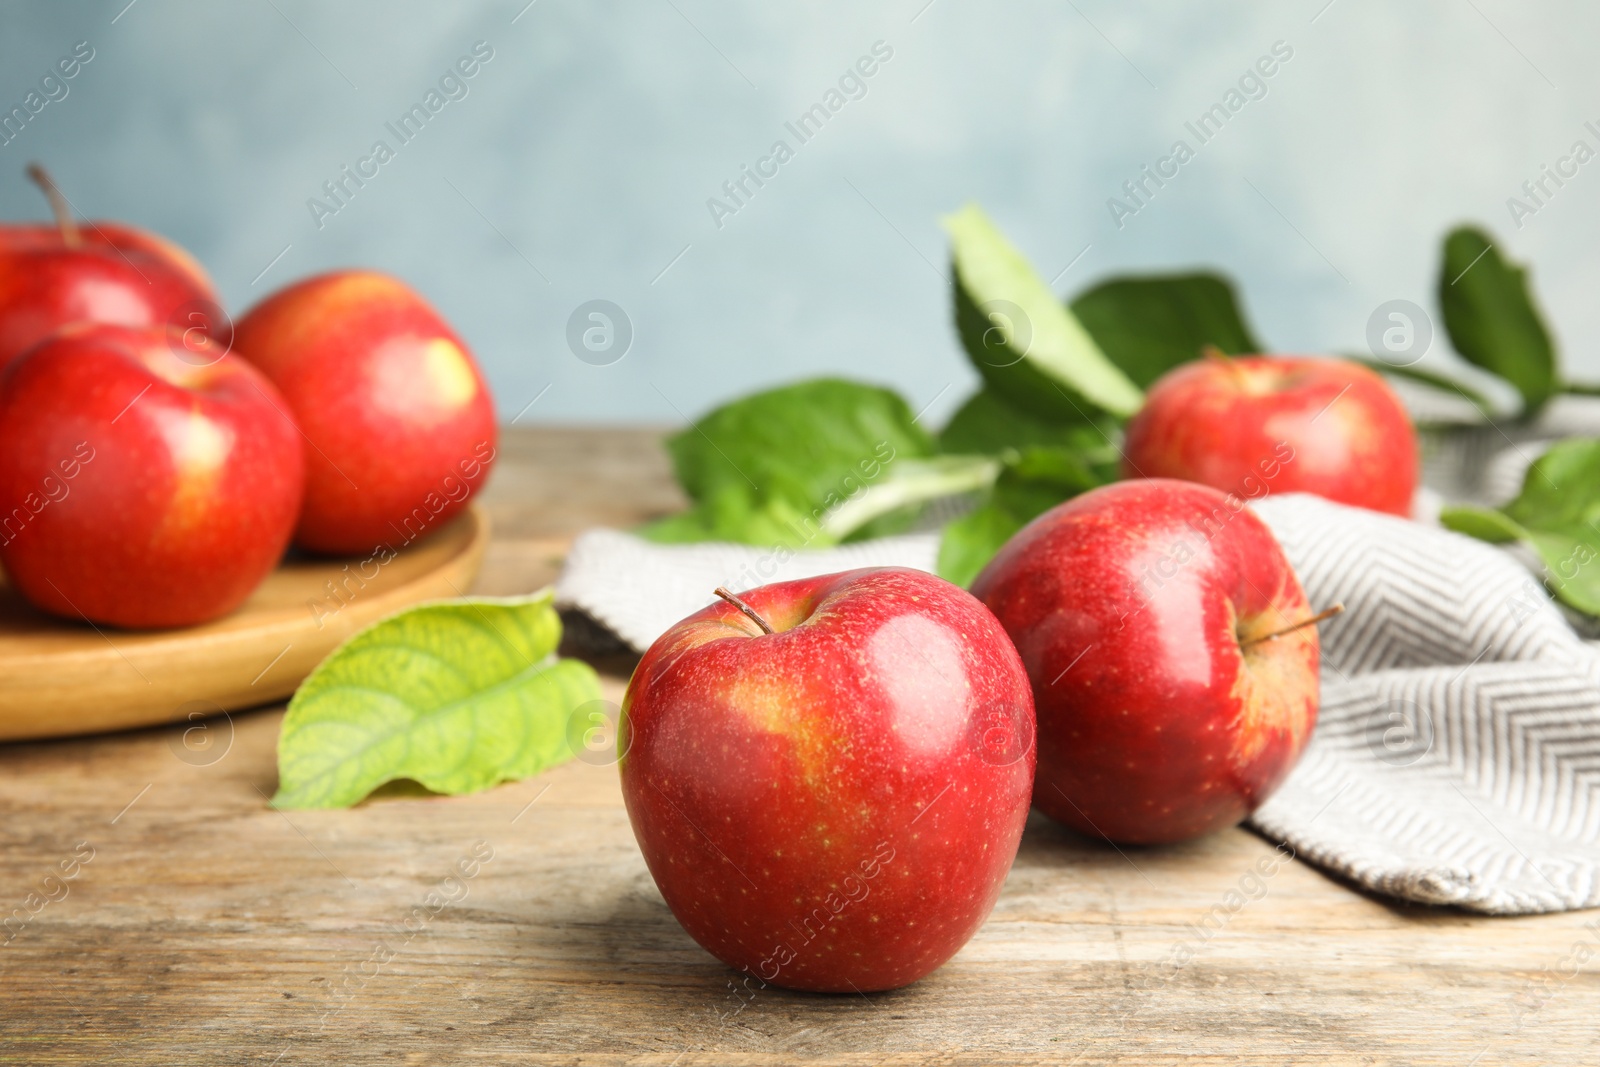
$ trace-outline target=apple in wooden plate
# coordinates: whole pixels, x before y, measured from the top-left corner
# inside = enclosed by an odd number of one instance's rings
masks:
[[[310,551],[338,554],[370,552],[384,544],[394,550],[445,525],[487,479],[497,450],[494,402],[476,363],[461,338],[425,300],[398,279],[376,272],[351,270],[320,275],[295,283],[267,297],[237,321],[233,349],[265,373],[283,394],[308,441],[305,502],[294,543]]]
[[[619,736],[623,796],[646,863],[674,915],[696,942],[755,982],[816,991],[867,992],[904,986],[941,966],[975,933],[993,906],[1018,849],[1033,779],[1033,712],[1027,677],[1009,639],[989,611],[968,593],[925,572],[889,568],[860,570],[765,586],[709,605],[672,627],[647,650],[627,687]]]
[[[56,615],[127,628],[177,627],[205,622],[237,608],[275,566],[285,549],[299,510],[304,466],[300,436],[275,388],[256,369],[209,341],[187,343],[169,329],[82,323],[63,327],[0,373],[0,559],[12,584],[34,605]]]
[[[1038,764],[1033,803],[1047,815],[1082,832],[1118,842],[1152,844],[1180,841],[1234,825],[1266,800],[1294,767],[1311,735],[1319,704],[1319,638],[1301,585],[1271,532],[1240,499],[1194,483],[1149,478],[1122,482],[1085,493],[1042,514],[1011,539],[975,580],[971,590],[992,610],[1016,644],[1032,684],[1038,720]]]
[[[205,271],[185,250],[157,235],[122,224],[102,221],[78,224],[68,204],[42,169],[30,166],[30,173],[49,195],[57,217],[56,225],[16,224],[0,226],[0,368],[62,326],[74,322],[94,322],[135,327],[177,326],[193,344],[205,338],[227,347],[231,329]]]
[[[1127,426],[1124,473],[1128,477],[1178,478],[1198,482],[1249,499],[1279,492],[1309,492],[1346,504],[1409,517],[1418,481],[1419,461],[1414,429],[1400,400],[1379,374],[1351,361],[1277,356],[1228,357],[1214,351],[1208,357],[1178,366],[1152,384],[1143,407]]]

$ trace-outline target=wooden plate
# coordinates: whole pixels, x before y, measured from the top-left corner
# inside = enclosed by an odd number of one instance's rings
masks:
[[[0,740],[66,736],[179,721],[283,700],[340,641],[377,619],[416,602],[464,595],[476,574],[491,532],[487,514],[475,504],[463,517],[384,562],[355,560],[290,559],[277,569],[236,613],[214,622],[182,630],[128,631],[65,621],[34,611],[10,587],[0,584]]]

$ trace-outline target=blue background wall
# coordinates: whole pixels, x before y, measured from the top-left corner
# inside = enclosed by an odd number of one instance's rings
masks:
[[[937,422],[973,381],[949,328],[941,213],[978,199],[1065,295],[1111,271],[1215,263],[1239,278],[1258,330],[1279,350],[1360,349],[1371,310],[1397,296],[1429,306],[1441,232],[1459,218],[1482,219],[1535,268],[1540,292],[1576,370],[1600,378],[1597,234],[1600,162],[1589,164],[1518,230],[1505,202],[1580,137],[1600,149],[1600,75],[1590,53],[1600,31],[1595,5],[1319,0],[1268,5],[954,0],[743,5],[696,0],[338,3],[268,0],[231,4],[115,0],[111,3],[10,3],[0,10],[0,101],[9,109],[79,40],[96,56],[0,153],[0,215],[42,218],[43,202],[21,176],[26,160],[46,161],[81,211],[150,225],[182,241],[208,264],[234,311],[297,276],[348,263],[378,266],[408,278],[455,322],[485,365],[507,420],[549,386],[522,421],[678,421],[742,390],[834,371],[893,383]],[[1149,205],[1116,227],[1105,201],[1185,132],[1277,40],[1294,55]],[[576,359],[565,340],[569,315],[597,297],[625,308],[636,335],[625,359],[602,367]],[[494,56],[408,145],[385,130],[480,40]],[[879,40],[894,54],[805,145],[784,130]],[[719,229],[705,202],[782,136],[796,154]],[[396,155],[319,229],[306,202],[382,138]],[[1447,363],[1440,341],[1423,365]]]

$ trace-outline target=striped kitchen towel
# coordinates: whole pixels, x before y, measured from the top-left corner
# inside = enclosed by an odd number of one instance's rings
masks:
[[[1252,822],[1266,837],[1290,842],[1298,854],[1376,891],[1414,901],[1454,904],[1487,913],[1520,914],[1600,906],[1600,647],[1579,639],[1530,572],[1498,548],[1437,528],[1298,495],[1263,501],[1256,509],[1277,535],[1314,605],[1344,602],[1347,612],[1323,627],[1322,706],[1313,742],[1286,784],[1256,814]]]
[[[1302,857],[1379,894],[1497,914],[1523,914],[1600,906],[1600,647],[1580,639],[1528,570],[1502,550],[1429,525],[1341,506],[1307,495],[1284,495],[1253,505],[1281,541],[1314,606],[1343,602],[1347,612],[1323,625],[1322,708],[1312,744],[1286,783],[1253,817],[1253,828],[1273,841],[1286,841]],[[709,602],[717,585],[739,588],[869,565],[933,568],[938,535],[916,534],[818,551],[792,552],[726,544],[656,545],[617,531],[594,530],[577,539],[557,587],[559,605],[596,623],[639,651],[674,622]]]

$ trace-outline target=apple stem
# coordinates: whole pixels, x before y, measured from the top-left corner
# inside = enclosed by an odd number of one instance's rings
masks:
[[[1316,625],[1345,611],[1343,603],[1337,603],[1327,609],[1306,619],[1279,630],[1241,642],[1241,648],[1248,648],[1257,644],[1273,640],[1303,628]]]
[[[1206,360],[1226,369],[1239,389],[1248,390],[1248,376],[1233,357],[1229,355],[1213,344],[1206,344],[1202,349],[1202,357]]]
[[[755,611],[749,604],[725,588],[719,586],[714,590],[714,594],[731,604],[756,623],[764,633],[769,635],[775,633],[773,629],[762,616]]]
[[[31,180],[40,187],[48,199],[63,240],[67,248],[78,248],[82,243],[82,238],[69,203],[47,171],[39,163],[29,163],[26,168],[26,173]]]

